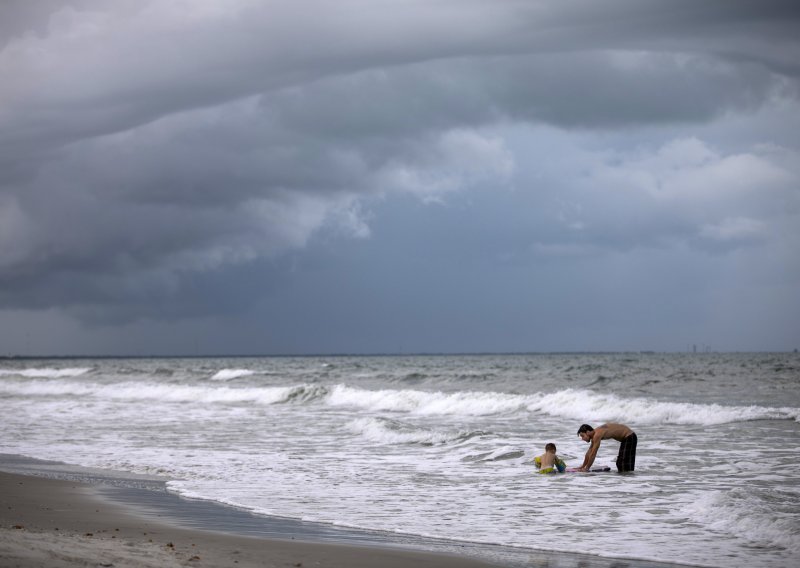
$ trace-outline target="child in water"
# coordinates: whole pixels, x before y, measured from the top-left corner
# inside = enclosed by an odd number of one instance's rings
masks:
[[[556,455],[556,446],[552,443],[547,443],[545,447],[545,453],[534,458],[534,463],[541,474],[548,474],[557,472],[562,473],[566,470],[566,463]]]

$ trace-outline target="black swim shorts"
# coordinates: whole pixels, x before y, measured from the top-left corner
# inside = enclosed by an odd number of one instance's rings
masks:
[[[637,437],[635,433],[632,433],[622,441],[620,445],[618,456],[616,460],[616,465],[619,472],[625,472],[634,471],[635,467],[635,462],[637,442]]]

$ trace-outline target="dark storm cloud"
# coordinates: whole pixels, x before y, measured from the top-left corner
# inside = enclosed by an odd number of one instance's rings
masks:
[[[470,2],[471,11],[461,3],[399,4],[393,10],[377,2],[304,2],[207,9],[208,3],[132,8],[111,12],[118,4],[95,3],[96,12],[75,10],[70,3],[51,13],[47,33],[26,35],[24,27],[4,49],[4,120],[3,141],[40,146],[123,130],[181,110],[222,103],[243,96],[367,69],[388,69],[396,65],[448,59],[565,52],[580,53],[613,50],[642,54],[642,65],[624,70],[611,68],[605,61],[575,59],[541,63],[541,68],[513,68],[517,61],[494,60],[500,72],[485,79],[506,82],[512,73],[516,81],[506,88],[533,88],[533,107],[557,107],[560,100],[568,103],[563,112],[549,111],[551,117],[570,116],[570,97],[559,96],[593,83],[600,95],[620,81],[643,73],[651,91],[615,95],[617,107],[636,108],[659,84],[675,95],[681,86],[694,93],[693,80],[703,73],[734,75],[722,87],[737,87],[735,75],[743,75],[739,83],[762,83],[765,76],[746,68],[714,69],[714,59],[689,64],[684,74],[677,75],[670,57],[693,53],[730,61],[753,61],[769,70],[790,69],[797,53],[797,38],[788,33],[796,27],[797,15],[789,3],[713,3],[677,2],[665,9],[661,3],[635,2],[604,3],[568,2],[555,9],[544,3]],[[457,82],[440,96],[460,95]],[[312,21],[303,15],[311,8],[322,11]],[[472,75],[464,85],[467,89],[483,81]],[[610,109],[603,103],[595,113],[604,116]],[[581,82],[581,75],[594,69],[593,76]],[[667,54],[649,61],[645,54]],[[659,75],[660,64],[666,64],[666,74]],[[538,85],[556,79],[555,86]]]
[[[757,108],[769,98],[783,95],[786,84],[763,67],[751,64],[734,65],[728,62],[691,55],[609,51],[525,55],[452,60],[410,65],[379,72],[365,72],[317,82],[313,85],[283,90],[264,98],[266,107],[276,109],[283,122],[294,130],[345,139],[363,136],[413,136],[426,130],[439,131],[461,126],[478,126],[498,121],[525,121],[574,128],[610,128],[649,123],[706,121],[725,112],[736,110],[748,111]],[[338,101],[334,110],[325,102]]]
[[[431,201],[463,188],[512,185],[518,157],[491,128],[518,123],[595,131],[650,125],[703,123],[729,114],[753,112],[776,100],[797,101],[798,11],[794,2],[465,2],[391,3],[373,2],[84,2],[3,3],[0,17],[0,304],[19,307],[78,306],[87,315],[98,304],[120,316],[183,297],[181,314],[207,309],[198,298],[220,288],[214,271],[260,262],[305,246],[321,229],[361,238],[371,233],[359,201],[365,197],[406,191]],[[726,248],[763,239],[765,220],[739,205],[722,215],[686,215],[693,199],[679,197],[713,173],[691,167],[692,180],[651,171],[659,164],[623,155],[615,163],[588,163],[560,196],[564,204],[547,234],[531,235],[535,251],[562,251],[608,243],[621,248],[679,238],[701,246]],[[763,157],[756,157],[753,184],[769,181],[783,192],[796,180]],[[673,193],[637,192],[646,173]],[[643,219],[637,228],[620,222],[621,215]],[[732,166],[726,154],[707,159]],[[584,204],[581,212],[571,209],[570,198]],[[729,201],[716,195],[709,209]],[[259,290],[247,289],[239,297],[256,297]],[[608,206],[623,192],[619,210]]]

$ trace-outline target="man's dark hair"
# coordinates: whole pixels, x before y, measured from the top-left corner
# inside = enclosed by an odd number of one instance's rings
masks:
[[[587,424],[582,424],[584,425],[581,425],[577,433],[579,436],[581,433],[593,431],[594,429],[593,427]]]

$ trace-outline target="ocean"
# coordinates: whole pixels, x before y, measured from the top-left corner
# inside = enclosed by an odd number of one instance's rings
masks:
[[[3,429],[0,452],[88,467],[168,477],[168,490],[180,496],[226,504],[263,515],[461,542],[502,545],[525,551],[567,551],[611,558],[647,560],[717,567],[758,565],[762,568],[793,566],[800,551],[800,360],[799,354],[623,353],[587,354],[277,357],[251,358],[0,359],[0,399]],[[552,441],[569,466],[579,466],[588,446],[575,434],[582,422],[597,426],[605,422],[624,422],[638,433],[636,473],[538,475],[532,461]],[[603,441],[595,465],[614,465],[619,443]]]

